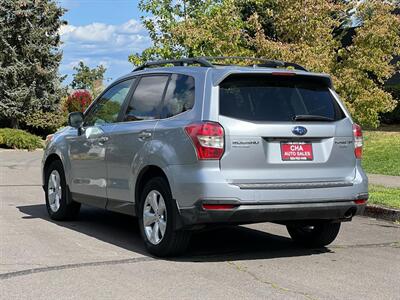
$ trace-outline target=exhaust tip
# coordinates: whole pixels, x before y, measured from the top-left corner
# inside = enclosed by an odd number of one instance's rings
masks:
[[[349,209],[345,212],[344,216],[346,219],[350,219],[351,218],[356,214],[356,210],[358,210],[354,207],[353,207]]]

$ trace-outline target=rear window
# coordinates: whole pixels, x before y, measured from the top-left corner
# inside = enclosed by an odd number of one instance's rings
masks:
[[[309,115],[330,119],[334,121],[343,119],[345,115],[325,84],[316,78],[296,76],[242,76],[230,76],[225,81],[220,84],[220,114],[226,116],[234,118],[255,121],[293,121],[295,117],[300,115],[304,116]]]

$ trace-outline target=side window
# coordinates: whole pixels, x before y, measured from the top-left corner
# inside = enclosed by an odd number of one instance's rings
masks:
[[[194,78],[190,76],[175,74],[173,74],[169,82],[165,97],[163,106],[162,111],[162,116],[165,118],[171,117],[191,109],[194,105],[195,93],[195,85]]]
[[[146,76],[141,78],[137,86],[128,106],[124,119],[124,121],[131,121],[150,120],[159,118],[159,110],[166,84],[168,80],[168,76],[164,75],[160,75],[158,76]]]
[[[90,126],[101,125],[109,123],[116,123],[120,110],[134,80],[135,79],[129,79],[131,80],[124,81],[114,86],[104,93],[94,106],[89,112],[85,120],[85,126]]]

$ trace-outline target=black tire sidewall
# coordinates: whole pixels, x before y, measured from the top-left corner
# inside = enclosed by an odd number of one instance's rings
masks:
[[[328,245],[334,241],[338,234],[341,226],[341,222],[335,223],[326,222],[326,223],[315,224],[315,229],[310,232],[304,232],[301,228],[303,226],[287,226],[287,230],[294,241],[308,247],[323,247]]]
[[[148,181],[141,193],[138,213],[139,213],[138,217],[140,229],[141,234],[144,241],[147,249],[150,253],[160,256],[166,255],[175,234],[174,229],[174,212],[172,204],[172,198],[170,190],[168,184],[165,179],[161,177],[157,177]],[[145,231],[143,221],[143,212],[145,199],[151,190],[156,190],[161,194],[164,199],[166,207],[167,215],[167,225],[165,234],[161,242],[155,245],[148,241]]]
[[[53,161],[45,171],[45,189],[46,207],[49,215],[52,219],[59,220],[64,219],[67,214],[67,189],[64,171],[61,161],[55,160],[57,161]],[[48,185],[49,177],[53,170],[57,170],[60,176],[60,182],[62,191],[62,195],[60,201],[60,205],[59,209],[55,212],[51,210],[49,202],[48,191]]]

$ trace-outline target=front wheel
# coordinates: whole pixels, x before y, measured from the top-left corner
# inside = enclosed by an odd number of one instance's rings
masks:
[[[80,203],[75,202],[71,199],[67,199],[67,197],[70,197],[67,187],[65,179],[64,170],[61,161],[56,160],[51,163],[45,171],[45,187],[46,205],[48,213],[51,219],[56,220],[67,220],[75,218],[78,214],[80,209]]]
[[[174,210],[171,193],[167,181],[161,177],[156,177],[147,182],[141,194],[139,212],[139,223],[143,239],[147,250],[154,255],[162,257],[176,255],[183,253],[188,245],[190,237],[190,233],[186,231],[174,229],[174,225],[176,214],[174,214]]]
[[[322,247],[328,245],[334,241],[338,234],[340,229],[340,223],[327,223],[320,223],[312,225],[287,225],[287,229],[289,234],[294,241],[308,247]]]

